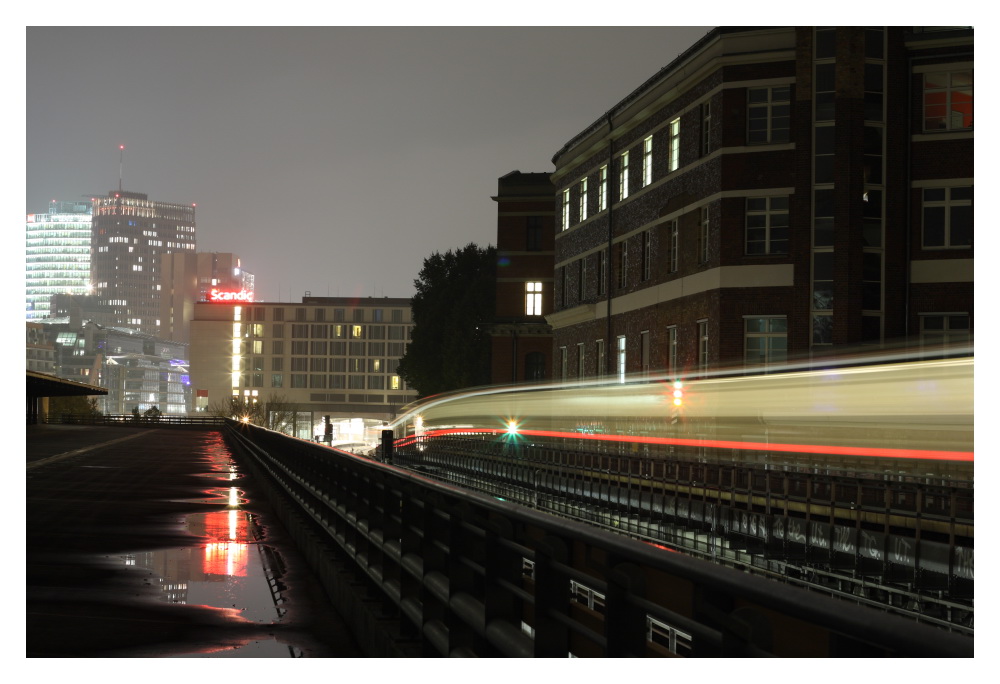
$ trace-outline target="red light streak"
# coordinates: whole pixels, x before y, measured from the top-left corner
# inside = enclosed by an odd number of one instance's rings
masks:
[[[860,447],[829,445],[762,443],[741,441],[597,434],[521,429],[518,433],[523,436],[553,437],[570,439],[706,447],[763,451],[883,458],[974,462],[974,452],[884,448],[880,447]],[[459,434],[498,434],[500,430],[477,428],[454,428],[438,430],[428,430],[424,436],[431,437]],[[397,441],[396,446],[408,446],[418,439],[414,436]]]

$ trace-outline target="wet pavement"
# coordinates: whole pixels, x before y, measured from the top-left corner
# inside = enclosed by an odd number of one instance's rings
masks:
[[[26,427],[26,656],[31,657],[360,657],[360,652],[281,526],[254,492],[254,482],[240,473],[218,431],[144,428],[42,425]]]

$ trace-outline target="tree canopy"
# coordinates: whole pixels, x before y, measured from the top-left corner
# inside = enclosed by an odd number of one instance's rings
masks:
[[[271,393],[258,399],[241,396],[234,396],[224,399],[209,406],[208,412],[217,416],[239,420],[246,420],[251,423],[273,430],[291,434],[293,426],[294,405],[282,394]]]
[[[471,243],[460,250],[432,254],[426,258],[415,284],[416,293],[411,302],[414,325],[411,341],[399,364],[398,373],[422,398],[437,393],[490,383],[490,330],[495,312],[496,252],[495,246],[481,247]]]

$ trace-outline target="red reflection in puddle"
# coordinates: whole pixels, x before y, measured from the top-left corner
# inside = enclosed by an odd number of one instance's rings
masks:
[[[245,577],[247,573],[248,552],[251,535],[247,517],[243,512],[235,509],[206,513],[200,520],[189,520],[189,531],[207,538],[203,556],[203,572],[205,576],[220,575],[235,577]]]

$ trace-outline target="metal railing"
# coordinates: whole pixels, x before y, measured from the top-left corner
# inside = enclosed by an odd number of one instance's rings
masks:
[[[502,441],[450,435],[416,442],[393,451],[393,463],[445,482],[654,543],[662,543],[695,556],[832,595],[853,595],[858,603],[870,603],[917,620],[972,634],[974,612],[972,482],[942,480],[815,473],[793,468],[763,469],[752,464],[697,461],[698,453],[644,454],[622,449],[620,453],[588,453],[573,449],[574,444],[521,444],[514,448]]]
[[[41,416],[39,422],[49,424],[109,426],[154,427],[193,427],[220,428],[226,425],[227,419],[215,416],[194,416],[162,414],[158,416],[151,416],[127,414],[116,415],[92,414],[73,414],[61,413]]]
[[[426,654],[524,657],[609,656],[945,656],[972,657],[973,639],[664,550],[649,544],[425,478],[419,474],[256,427],[230,422],[226,434],[235,452],[254,461],[254,468],[295,505],[337,556],[351,560],[370,594],[377,595],[395,611],[409,636],[420,641]]]

